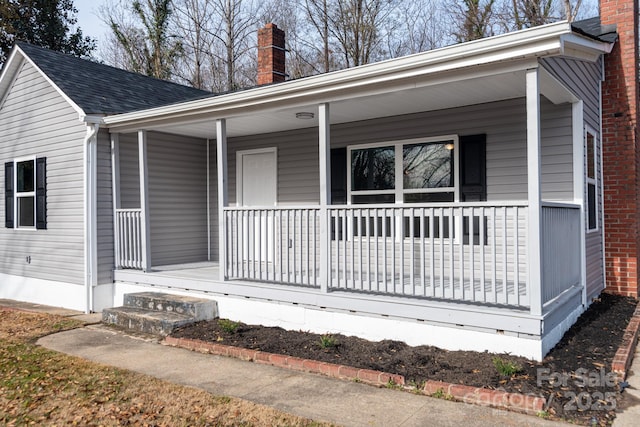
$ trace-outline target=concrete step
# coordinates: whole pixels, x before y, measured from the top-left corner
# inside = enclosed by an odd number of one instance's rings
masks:
[[[124,294],[124,306],[161,312],[174,313],[190,316],[196,321],[212,319],[218,317],[218,310],[216,301],[206,299],[153,292],[141,292],[141,293]]]
[[[141,308],[133,307],[116,307],[114,308],[104,309],[102,313],[102,319],[103,323],[113,324],[130,330],[155,335],[160,335],[164,336],[169,334],[176,328],[196,321],[191,316],[174,312],[164,311],[152,311]]]

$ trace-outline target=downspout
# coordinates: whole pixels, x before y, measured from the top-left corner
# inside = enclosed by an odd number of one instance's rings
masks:
[[[87,130],[84,141],[84,210],[83,214],[84,220],[84,280],[86,301],[85,312],[86,314],[93,312],[94,306],[93,290],[97,283],[97,136],[100,125],[99,123],[92,123],[86,120]]]

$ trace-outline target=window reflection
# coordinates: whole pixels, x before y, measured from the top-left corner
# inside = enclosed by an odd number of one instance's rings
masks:
[[[395,185],[395,149],[392,147],[381,147],[352,150],[352,190],[356,191],[367,190],[387,190],[394,189]]]
[[[453,150],[448,149],[446,142],[437,142],[433,143],[426,143],[407,145],[403,146],[403,183],[405,189],[414,189],[445,188],[453,186],[452,164],[453,164]]]

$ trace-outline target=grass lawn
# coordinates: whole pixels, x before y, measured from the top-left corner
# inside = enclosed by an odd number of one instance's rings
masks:
[[[34,344],[39,337],[52,333],[81,326],[76,320],[52,315],[0,309],[0,425],[84,425],[217,426],[316,426],[321,424],[236,398],[212,395],[201,390],[172,384],[147,376],[90,362],[44,349]]]

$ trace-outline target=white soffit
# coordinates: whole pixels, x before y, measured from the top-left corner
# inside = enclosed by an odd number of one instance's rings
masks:
[[[336,124],[429,111],[445,109],[523,97],[525,89],[525,71],[521,70],[477,78],[457,81],[449,83],[420,87],[340,100],[331,104],[331,123]],[[317,104],[308,104],[268,111],[257,111],[247,115],[227,119],[227,133],[228,137],[292,130],[318,126]],[[215,121],[209,118],[173,123],[161,123],[145,129],[204,138],[215,138]],[[312,112],[316,116],[310,120],[300,120],[294,116],[299,111]]]

